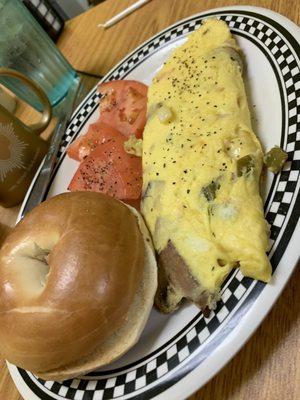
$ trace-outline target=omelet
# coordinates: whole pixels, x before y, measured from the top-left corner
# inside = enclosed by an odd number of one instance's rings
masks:
[[[269,227],[264,217],[263,204],[260,194],[260,180],[263,161],[263,153],[261,145],[251,126],[251,121],[242,74],[243,65],[241,52],[226,23],[215,19],[205,21],[199,29],[189,35],[186,42],[175,50],[154,78],[148,90],[148,117],[143,137],[143,191],[141,209],[152,236],[159,263],[159,286],[156,298],[156,305],[163,312],[175,311],[185,297],[204,310],[214,309],[220,296],[220,288],[225,279],[234,268],[239,268],[244,275],[266,282],[270,280],[272,270],[267,254],[269,239]]]

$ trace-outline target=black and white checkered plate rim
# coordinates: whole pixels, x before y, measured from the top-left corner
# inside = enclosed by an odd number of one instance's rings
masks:
[[[266,217],[271,226],[271,239],[272,245],[269,256],[275,271],[294,232],[299,216],[299,184],[300,150],[300,78],[299,45],[291,34],[281,25],[267,16],[250,11],[242,11],[227,10],[203,13],[180,22],[162,32],[141,46],[118,65],[106,76],[103,80],[123,79],[140,64],[170,42],[175,41],[196,29],[205,18],[213,16],[226,21],[235,35],[241,36],[254,43],[268,59],[276,77],[281,97],[282,111],[281,146],[288,152],[289,158],[282,172],[274,177],[265,206]],[[222,290],[222,299],[215,310],[207,320],[201,312],[170,340],[158,349],[130,365],[111,371],[92,372],[82,379],[69,380],[61,383],[38,379],[29,372],[18,369],[19,378],[40,399],[61,399],[92,400],[124,398],[129,399],[151,398],[163,392],[187,375],[207,358],[212,350],[222,342],[265,288],[265,284],[243,277],[239,271],[235,271],[227,279]],[[62,142],[57,162],[56,174],[65,155],[66,147],[77,135],[98,106],[99,98],[95,88],[77,109],[72,118]]]

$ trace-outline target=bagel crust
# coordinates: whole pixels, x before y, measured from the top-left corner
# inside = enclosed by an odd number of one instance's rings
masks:
[[[145,254],[145,244],[135,215],[122,203],[99,193],[87,192],[62,193],[41,204],[25,216],[8,237],[0,251],[0,355],[12,363],[39,374],[69,365],[94,353],[99,346],[120,330],[127,321],[130,308],[135,299],[143,278]]]

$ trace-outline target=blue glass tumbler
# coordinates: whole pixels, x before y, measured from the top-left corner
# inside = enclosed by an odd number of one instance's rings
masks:
[[[78,83],[78,80],[76,72],[60,52],[56,46],[20,0],[0,0],[0,67],[5,67],[14,69],[24,74],[40,85],[48,97],[51,104],[54,109],[65,98],[71,85]],[[0,82],[36,109],[41,111],[42,107],[37,96],[19,81],[11,78],[1,77]]]

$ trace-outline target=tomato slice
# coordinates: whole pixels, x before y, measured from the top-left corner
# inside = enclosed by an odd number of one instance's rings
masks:
[[[101,140],[103,140],[103,133],[105,130],[101,132],[101,123],[98,122],[90,125],[87,133],[83,135],[78,137],[73,143],[71,143],[67,149],[67,153],[69,157],[77,161],[81,161],[89,155],[96,147]]]
[[[81,163],[72,180],[68,188],[71,191],[92,191],[101,192],[121,200],[133,200],[138,199],[141,193],[142,181],[142,163],[141,158],[126,153],[124,149],[124,143],[126,139],[122,134],[115,129],[103,123],[99,123],[100,138],[97,145]]]
[[[138,138],[142,137],[143,132],[146,122],[147,100],[147,93],[148,87],[141,82],[129,80],[118,80],[102,83],[98,86],[99,93],[103,96],[100,101],[100,117],[101,121],[113,127],[118,130],[127,137],[133,134]]]

